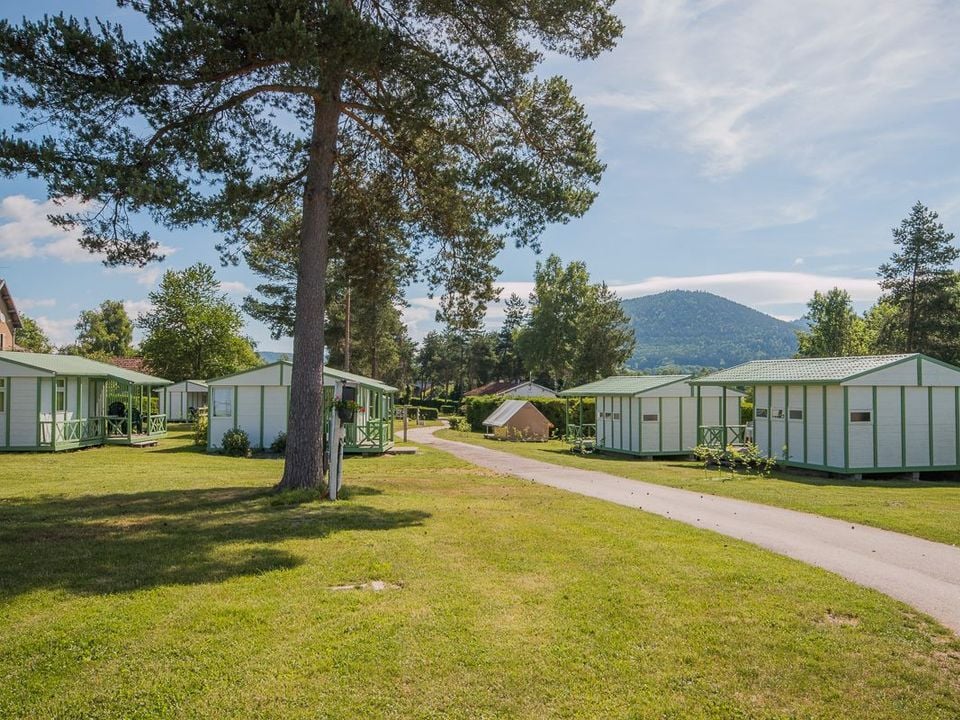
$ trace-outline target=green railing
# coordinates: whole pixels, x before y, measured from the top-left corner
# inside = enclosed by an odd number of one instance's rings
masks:
[[[151,436],[156,435],[162,435],[167,433],[167,417],[164,413],[159,415],[153,415],[149,416],[149,425],[148,432]]]
[[[724,426],[720,425],[712,426],[700,426],[698,436],[698,444],[713,447],[724,447],[724,433],[726,433],[726,445],[745,445],[747,425],[730,425]]]
[[[123,437],[127,435],[127,418],[124,416],[106,416],[101,419],[105,421],[106,437]]]
[[[63,443],[82,442],[92,439],[102,439],[104,435],[103,431],[104,425],[101,418],[95,417],[57,421],[55,427],[57,444]]]
[[[569,443],[577,440],[592,439],[596,439],[596,424],[568,424],[565,439]]]
[[[383,448],[390,439],[390,421],[376,419],[369,421],[362,425],[351,423],[344,425],[346,432],[345,443],[347,447],[362,448]]]

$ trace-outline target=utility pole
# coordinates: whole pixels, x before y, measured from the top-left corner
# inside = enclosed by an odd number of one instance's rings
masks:
[[[351,352],[351,291],[349,283],[346,288],[345,305],[345,325],[344,370],[350,372]]]

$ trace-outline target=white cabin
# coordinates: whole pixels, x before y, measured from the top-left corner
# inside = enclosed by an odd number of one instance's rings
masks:
[[[186,380],[161,389],[159,393],[160,411],[166,413],[169,422],[185,422],[191,420],[193,415],[199,408],[207,406],[208,388],[206,382],[198,380]]]
[[[595,397],[596,401],[595,437],[597,450],[643,456],[689,454],[698,443],[698,428],[702,425],[720,425],[722,416],[733,434],[740,427],[740,402],[743,392],[719,388],[702,388],[699,402],[689,375],[651,375],[647,376],[615,376],[563,391],[559,396],[569,398]],[[587,437],[593,428],[571,419],[574,433]]]
[[[224,433],[233,428],[245,430],[253,448],[268,448],[281,433],[286,433],[290,401],[290,384],[293,367],[291,361],[282,360],[229,376],[208,381],[208,450],[218,450]],[[335,384],[339,382],[356,389],[356,401],[359,406],[353,423],[344,423],[345,433],[344,453],[382,453],[394,445],[394,396],[397,389],[368,377],[324,367],[324,384],[330,399]]]
[[[752,361],[693,381],[701,387],[754,387],[754,438],[761,451],[783,465],[849,474],[960,470],[960,369],[921,354]]]

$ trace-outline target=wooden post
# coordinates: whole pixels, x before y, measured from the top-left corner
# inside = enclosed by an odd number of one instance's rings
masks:
[[[727,388],[725,384],[722,389],[722,393],[721,410],[722,446],[724,450],[727,448],[728,442],[727,411]]]
[[[344,370],[350,372],[351,350],[351,292],[349,284],[346,289],[345,302],[345,329],[344,352]]]
[[[403,441],[407,443],[408,435],[408,406],[404,406],[402,409],[403,419]]]
[[[698,445],[702,444],[701,430],[702,420],[702,400],[701,385],[696,385],[696,426],[695,430],[696,440],[696,444]]]
[[[151,420],[152,414],[152,388],[151,384],[146,386],[147,392],[148,409],[147,412],[147,435],[151,434],[152,426]],[[262,444],[262,437],[261,439],[261,446]]]
[[[133,403],[132,384],[128,384],[127,421],[127,428],[128,442],[132,442],[132,434],[133,430],[132,425],[132,401]]]

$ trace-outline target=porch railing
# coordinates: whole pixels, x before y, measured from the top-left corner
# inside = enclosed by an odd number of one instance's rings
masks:
[[[161,435],[167,433],[167,417],[164,413],[157,415],[151,415],[149,418],[149,424],[148,433],[151,435]]]
[[[357,447],[383,447],[390,438],[390,422],[386,420],[368,420],[365,424],[345,424],[346,435],[345,439],[346,445]]]
[[[596,424],[568,424],[565,438],[568,442],[585,439],[596,439]]]
[[[747,429],[746,425],[712,425],[708,426],[700,426],[698,436],[698,444],[713,447],[724,447],[724,431],[726,431],[726,445],[742,445],[746,443]]]

